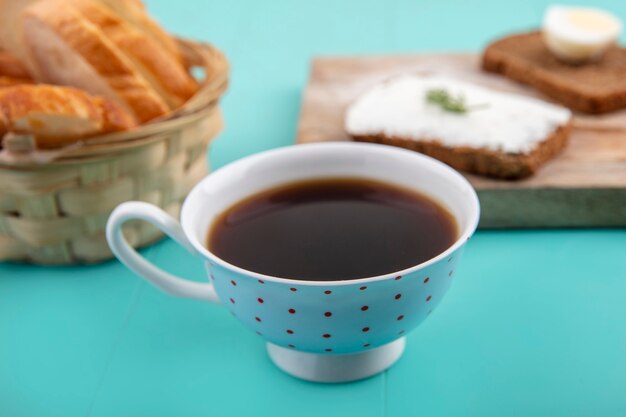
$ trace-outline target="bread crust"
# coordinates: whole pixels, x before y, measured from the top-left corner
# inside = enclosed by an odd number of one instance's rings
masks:
[[[29,73],[25,67],[15,56],[8,52],[4,51],[0,51],[0,88],[10,87],[12,86],[24,84],[32,84],[33,81]],[[4,131],[0,128],[0,134]]]
[[[492,43],[485,49],[482,58],[482,66],[483,70],[500,74],[519,82],[529,85],[562,104],[574,110],[594,114],[606,113],[626,107],[626,49],[616,47],[610,48],[600,61],[577,66],[561,62],[546,48],[540,32],[532,32],[508,36]]]
[[[94,97],[94,99],[101,112],[103,121],[102,128],[100,133],[104,134],[128,130],[136,126],[136,124],[132,116],[118,105],[110,100],[100,97]]]
[[[0,0],[0,49],[8,52],[22,62],[28,69],[34,79],[36,75],[36,71],[25,50],[19,28],[20,18],[22,11],[36,0]]]
[[[513,180],[527,177],[535,173],[540,166],[560,153],[567,145],[572,123],[566,125],[560,126],[554,133],[544,140],[529,153],[507,153],[483,148],[461,147],[454,147],[446,146],[436,139],[429,139],[419,140],[397,137],[390,137],[383,134],[377,135],[350,135],[354,141],[377,143],[401,147],[419,152],[437,159],[459,170],[497,178]]]
[[[29,78],[17,78],[9,76],[0,75],[0,88],[10,87],[18,85],[28,84],[32,84],[33,80]]]
[[[54,58],[75,51],[101,77],[115,94],[111,99],[120,101],[128,106],[140,122],[146,122],[167,113],[169,109],[165,102],[154,90],[124,54],[110,41],[104,35],[100,29],[83,17],[66,2],[46,0],[33,4],[24,10],[23,17],[26,44],[44,82],[58,82],[55,71],[61,71],[54,66]],[[29,38],[29,24],[50,30],[56,36],[71,50],[51,51],[43,50],[42,40]],[[89,89],[89,79],[76,79],[73,85],[97,93]]]
[[[31,77],[25,66],[13,55],[8,52],[4,51],[0,51],[0,76],[4,76],[19,79],[31,79]]]
[[[116,15],[110,10],[96,2],[85,0],[81,1],[75,0],[73,5],[84,17],[99,28],[109,40],[119,48],[131,60],[146,79],[168,104],[171,109],[178,108],[197,91],[197,83],[187,72],[184,66],[166,49],[160,46],[157,42]]]
[[[112,10],[119,16],[151,38],[155,41],[178,61],[181,65],[185,66],[186,64],[179,47],[176,41],[154,20],[149,16],[142,2],[138,0],[97,0],[101,3],[105,5]]]
[[[43,148],[51,148],[66,145],[84,137],[105,133],[130,129],[134,126],[133,119],[114,103],[104,98],[92,96],[81,90],[69,87],[63,87],[40,84],[38,85],[24,85],[0,89],[0,120],[7,131],[19,134],[29,134],[34,136],[38,147]]]

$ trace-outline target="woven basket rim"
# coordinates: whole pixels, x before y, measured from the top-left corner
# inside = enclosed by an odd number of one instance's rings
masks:
[[[162,118],[156,119],[129,131],[96,136],[91,137],[68,147],[49,151],[37,151],[44,156],[36,159],[26,157],[22,159],[18,157],[9,161],[0,158],[0,169],[15,169],[19,170],[86,162],[88,160],[105,159],[121,152],[125,152],[154,142],[155,137],[186,124],[192,123],[210,111],[216,109],[219,100],[228,87],[229,64],[225,56],[220,50],[209,43],[181,38],[176,38],[185,58],[190,67],[200,67],[204,70],[205,78],[201,81],[198,91],[182,106]],[[108,147],[101,147],[105,142]]]

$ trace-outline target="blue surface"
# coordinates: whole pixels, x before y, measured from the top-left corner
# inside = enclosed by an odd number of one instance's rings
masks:
[[[219,306],[168,297],[139,280],[115,261],[91,267],[44,268],[0,263],[0,417],[105,416],[350,416],[626,416],[626,230],[479,232],[468,245],[452,288],[435,313],[408,337],[407,351],[397,365],[386,373],[358,383],[326,386],[302,382],[280,373],[267,359],[261,339],[248,331]],[[224,101],[227,129],[211,148],[211,161],[214,168],[248,154],[293,142],[301,93],[307,79],[309,59],[315,54],[382,53],[480,49],[487,41],[506,32],[537,26],[547,2],[532,0],[516,3],[492,0],[462,1],[368,0],[171,2],[149,0],[149,9],[170,30],[189,37],[209,40],[225,51],[233,64],[232,87]],[[200,280],[204,275],[202,264],[167,240],[143,252],[150,259],[172,271]],[[626,18],[626,1],[595,2]]]

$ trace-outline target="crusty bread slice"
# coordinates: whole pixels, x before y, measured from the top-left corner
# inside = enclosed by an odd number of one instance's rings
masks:
[[[503,92],[457,79],[434,75],[404,74],[374,85],[357,98],[347,109],[345,119],[345,130],[354,140],[380,143],[402,147],[422,152],[461,170],[503,179],[516,179],[530,176],[545,162],[559,153],[566,146],[571,122],[571,113],[568,109],[532,98]]]
[[[135,125],[133,119],[118,106],[107,99],[92,96],[78,89],[40,84],[11,87],[0,90],[0,117],[2,123],[9,132],[25,134],[32,134],[35,138],[39,148],[52,148],[68,144],[85,137],[105,133],[130,129]]]
[[[196,82],[187,72],[184,66],[179,63],[174,56],[143,32],[137,29],[120,18],[114,12],[97,2],[89,0],[74,0],[74,6],[85,18],[98,27],[109,40],[114,44],[129,58],[144,77],[167,103],[171,109],[178,108],[195,93],[197,86]]]
[[[418,141],[411,139],[395,137],[388,137],[384,135],[357,135],[351,137],[356,141],[378,143],[410,149],[433,157],[459,170],[502,179],[521,179],[534,174],[544,163],[558,155],[568,143],[569,132],[571,128],[569,124],[558,128],[555,132],[539,144],[535,149],[528,153],[508,153],[486,149],[480,149],[468,147],[454,147],[446,146],[436,140]]]
[[[33,4],[25,9],[22,16],[22,28],[26,50],[35,68],[40,81],[80,88],[93,94],[104,96],[130,109],[138,121],[145,122],[165,114],[169,109],[163,99],[158,95],[132,63],[111,41],[107,39],[99,28],[85,18],[65,1],[44,0]]]
[[[547,48],[539,31],[508,36],[492,43],[485,49],[482,59],[482,66],[485,71],[498,73],[512,79],[529,85],[571,109],[594,114],[605,113],[626,107],[626,49],[615,46],[610,48],[602,59],[597,62],[577,66],[564,63],[557,59]]]
[[[151,38],[177,60],[180,64],[185,65],[181,52],[176,41],[164,30],[148,15],[144,6],[140,0],[99,0],[99,2],[105,5],[114,11],[119,16]]]

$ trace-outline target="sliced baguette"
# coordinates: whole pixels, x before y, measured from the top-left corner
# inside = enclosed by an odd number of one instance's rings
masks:
[[[109,98],[131,111],[139,122],[145,122],[165,114],[170,108],[149,84],[133,64],[111,41],[107,39],[99,28],[85,18],[65,1],[45,0],[33,4],[25,9],[22,16],[22,27],[25,49],[40,81],[80,88],[91,93]]]
[[[84,137],[130,129],[135,125],[133,119],[118,106],[109,100],[99,97],[95,97],[75,88],[46,85],[41,84],[11,87],[0,90],[0,118],[6,130],[10,132],[22,134],[30,134],[34,136],[39,148],[52,148],[66,145]]]
[[[179,63],[173,55],[163,48],[153,39],[120,18],[109,9],[94,1],[88,0],[76,1],[73,5],[84,17],[99,28],[110,41],[116,46],[129,58],[144,77],[167,103],[171,109],[178,108],[195,93],[197,86],[196,82],[187,72],[184,66]]]

